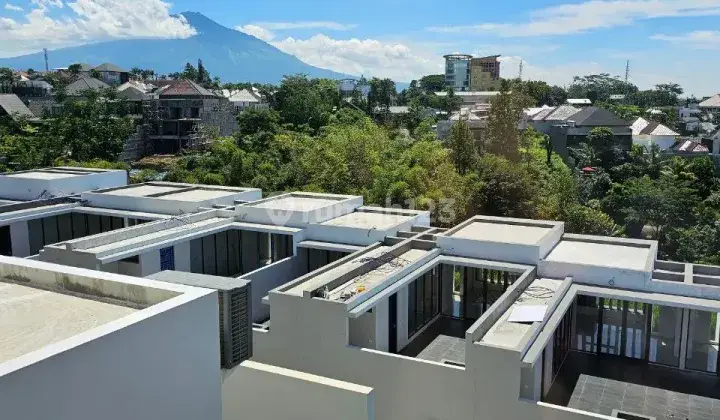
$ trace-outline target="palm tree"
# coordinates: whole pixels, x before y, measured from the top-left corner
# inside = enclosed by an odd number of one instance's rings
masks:
[[[665,162],[661,171],[661,176],[666,177],[672,180],[684,182],[685,181],[696,181],[696,176],[690,169],[688,160],[681,157],[676,156]]]

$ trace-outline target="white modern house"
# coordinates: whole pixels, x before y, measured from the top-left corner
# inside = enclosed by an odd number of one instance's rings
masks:
[[[0,312],[16,317],[0,340],[0,357],[5,350],[3,336],[21,342],[8,349],[49,345],[40,331],[51,327],[63,333],[63,322],[83,328],[88,321],[107,324],[78,332],[78,340],[92,340],[97,328],[118,328],[126,320],[145,323],[139,339],[119,335],[120,342],[86,341],[76,347],[84,365],[65,361],[75,350],[58,352],[58,367],[44,359],[27,379],[2,370],[38,353],[10,354],[4,365],[0,358],[0,408],[9,407],[10,418],[59,419],[131,418],[176,419],[270,420],[287,419],[415,420],[522,419],[527,420],[720,419],[719,339],[720,267],[657,260],[657,241],[566,234],[563,222],[476,216],[450,229],[431,227],[430,212],[365,206],[361,196],[295,192],[262,199],[258,196],[221,203],[206,203],[205,185],[188,191],[162,190],[174,184],[151,184],[82,194],[89,201],[111,206],[124,189],[133,212],[155,205],[143,197],[192,196],[199,208],[188,214],[163,214],[157,220],[48,244],[39,252],[39,261],[0,259]],[[83,301],[48,305],[35,302],[66,294]],[[40,391],[43,397],[26,416],[12,416]],[[37,299],[14,294],[19,286],[44,290]],[[25,302],[58,312],[38,319]],[[46,274],[34,277],[27,267],[46,267]],[[25,267],[7,273],[3,263]],[[85,404],[66,404],[80,394]],[[118,394],[130,403],[116,407]],[[93,311],[91,317],[68,308]],[[128,358],[138,359],[137,365],[127,366]]]
[[[11,420],[150,419],[221,420],[221,413],[217,297],[216,291],[99,272],[10,257],[0,257],[0,418]]]
[[[667,150],[673,146],[676,142],[679,134],[661,123],[647,120],[639,116],[631,125],[633,143],[648,148],[655,144],[662,150]]]
[[[11,173],[0,175],[0,255],[23,257],[36,257],[44,246],[55,243],[84,237],[179,215],[188,214],[215,207],[224,207],[261,198],[261,191],[257,189],[156,182],[127,186],[127,173],[123,170],[103,170],[63,167]]]

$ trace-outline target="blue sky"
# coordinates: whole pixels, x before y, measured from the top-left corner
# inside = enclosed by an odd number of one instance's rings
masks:
[[[355,3],[319,0],[205,1],[178,0],[170,4],[155,0],[0,0],[0,56],[9,56],[36,50],[42,45],[57,47],[101,40],[140,37],[183,37],[192,35],[192,30],[170,15],[188,10],[200,12],[220,23],[259,37],[311,64],[347,73],[374,75],[405,81],[430,73],[443,71],[442,55],[454,52],[503,55],[503,76],[517,76],[520,59],[524,62],[524,78],[541,79],[553,84],[568,85],[573,75],[603,72],[624,76],[626,60],[630,60],[631,80],[642,88],[671,81],[682,84],[690,94],[707,95],[720,91],[720,80],[717,76],[720,65],[720,0],[631,0],[593,1],[553,0],[492,2],[408,0],[369,0]]]

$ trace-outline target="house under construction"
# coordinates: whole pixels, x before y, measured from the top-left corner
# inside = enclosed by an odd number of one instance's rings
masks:
[[[230,135],[238,128],[232,104],[225,98],[218,96],[194,82],[187,79],[155,81],[149,84],[131,82],[120,87],[120,97],[138,105],[131,108],[142,114],[136,116],[142,120],[136,131],[126,143],[121,159],[132,160],[150,154],[169,154],[176,153],[184,149],[205,147],[214,134],[225,136]]]

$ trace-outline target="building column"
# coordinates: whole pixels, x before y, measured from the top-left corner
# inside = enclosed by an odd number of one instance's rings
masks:
[[[30,256],[30,249],[29,230],[27,221],[21,221],[9,225],[12,251],[12,256],[17,257],[26,257]]]
[[[389,297],[388,297],[381,300],[374,308],[375,322],[375,349],[381,351],[387,352],[389,349]]]
[[[409,290],[407,285],[397,291],[397,348],[398,352],[404,348],[408,343],[408,306]]]
[[[441,311],[442,314],[448,316],[454,316],[454,295],[453,291],[454,287],[454,267],[451,265],[445,265],[445,264],[440,267],[440,277],[442,302]]]
[[[679,369],[686,369],[686,354],[688,346],[689,330],[690,313],[690,309],[684,308],[686,309],[682,309],[682,322],[680,330],[680,334],[679,359]]]
[[[175,271],[184,272],[191,272],[191,252],[190,241],[174,244],[174,259]]]
[[[140,273],[142,277],[143,277],[160,272],[161,270],[160,254],[158,250],[147,252],[139,255]]]

